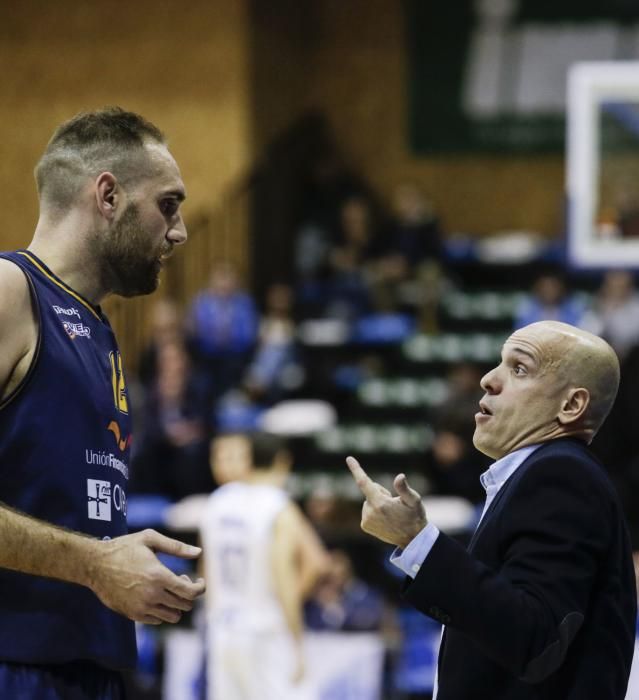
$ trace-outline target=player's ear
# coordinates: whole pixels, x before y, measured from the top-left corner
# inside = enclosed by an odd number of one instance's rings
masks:
[[[110,221],[115,217],[116,210],[121,196],[121,189],[116,177],[111,172],[103,172],[95,179],[95,191],[96,203],[98,210],[103,217]]]
[[[590,405],[590,395],[589,390],[583,387],[571,388],[562,402],[558,417],[560,424],[565,425],[569,425],[582,418]]]

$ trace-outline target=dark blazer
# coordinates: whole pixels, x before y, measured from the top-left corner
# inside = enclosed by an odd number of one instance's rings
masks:
[[[402,596],[420,611],[446,625],[439,657],[439,700],[623,700],[629,676],[635,639],[636,593],[630,541],[619,501],[603,468],[580,441],[564,438],[546,443],[528,457],[499,491],[466,550],[446,535],[440,534],[414,580],[407,578]]]

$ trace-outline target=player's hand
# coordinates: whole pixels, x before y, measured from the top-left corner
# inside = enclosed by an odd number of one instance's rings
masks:
[[[201,549],[167,537],[153,530],[148,529],[141,532],[104,541],[97,541],[95,557],[91,564],[88,585],[105,605],[133,620],[149,624],[174,623],[180,620],[182,612],[192,610],[194,598],[204,593],[205,585],[203,578],[192,582],[187,575],[178,576],[162,564],[154,553],[160,552],[191,559],[200,556]]]
[[[366,499],[363,505],[361,525],[362,530],[385,542],[404,548],[428,523],[420,494],[410,487],[404,474],[396,475],[393,486],[398,495],[394,498],[389,491],[370,478],[354,457],[347,457],[346,462],[358,486]]]

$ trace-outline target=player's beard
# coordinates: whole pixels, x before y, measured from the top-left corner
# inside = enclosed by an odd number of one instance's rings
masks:
[[[121,217],[110,233],[107,239],[101,239],[101,270],[105,277],[104,282],[105,286],[112,293],[127,297],[149,294],[157,289],[162,265],[161,257],[170,251],[170,245],[165,244],[157,249],[152,249],[149,235],[144,231],[137,205],[129,203]]]

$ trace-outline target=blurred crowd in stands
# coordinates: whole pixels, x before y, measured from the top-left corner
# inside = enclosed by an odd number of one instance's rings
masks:
[[[184,309],[167,297],[157,302],[149,322],[148,344],[137,364],[137,381],[128,380],[137,406],[132,491],[138,494],[158,494],[173,502],[215,489],[208,446],[217,433],[250,431],[258,425],[260,413],[281,400],[312,397],[328,400],[336,407],[340,424],[375,427],[386,423],[428,426],[424,441],[396,454],[392,446],[359,454],[365,466],[389,474],[410,470],[427,495],[460,497],[479,508],[486,498],[478,478],[489,462],[471,445],[482,374],[498,360],[499,345],[513,329],[543,319],[556,319],[588,329],[609,340],[622,361],[622,384],[614,410],[593,446],[614,479],[628,514],[635,546],[639,549],[639,408],[634,389],[639,385],[639,295],[632,272],[617,270],[583,277],[565,269],[559,256],[506,264],[456,258],[431,203],[415,183],[402,183],[392,195],[389,214],[366,187],[328,161],[319,164],[307,192],[294,246],[294,268],[286,280],[273,280],[263,298],[257,299],[229,260],[212,261],[209,283]],[[428,697],[429,688],[397,680],[398,670],[432,657],[433,631],[427,621],[400,606],[396,574],[387,567],[387,581],[379,579],[379,562],[389,554],[359,533],[359,503],[339,487],[345,453],[338,448],[321,452],[321,441],[299,441],[295,468],[306,480],[295,494],[331,551],[331,569],[307,605],[307,625],[313,629],[383,631],[396,656],[394,687],[405,691],[392,697]],[[422,338],[444,342],[443,354],[421,364],[408,362],[397,349]],[[480,332],[497,338],[495,351],[476,361]],[[452,336],[467,337],[472,351],[459,353]],[[383,402],[370,393],[384,387],[396,397]],[[479,302],[502,310],[480,309]]]

